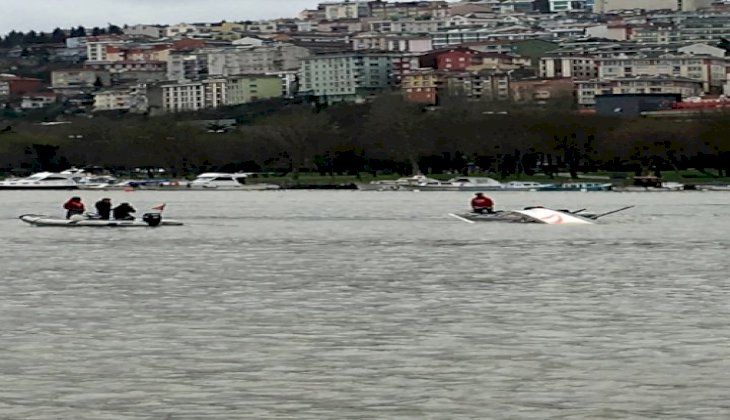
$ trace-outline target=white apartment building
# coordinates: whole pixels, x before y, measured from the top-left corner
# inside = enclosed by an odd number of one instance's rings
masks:
[[[164,36],[166,31],[164,26],[137,24],[139,25],[128,26],[123,28],[123,33],[127,35],[146,36],[156,39]]]
[[[586,0],[548,0],[549,11],[552,13],[556,13],[574,11],[584,10],[586,7]]]
[[[331,21],[343,19],[356,19],[367,16],[369,12],[368,4],[367,1],[351,0],[346,0],[339,2],[332,2],[320,3],[319,8],[320,9],[324,10],[325,19]]]
[[[701,82],[704,92],[708,93],[722,90],[730,64],[727,59],[707,56],[671,55],[653,57],[626,57],[600,58],[596,59],[598,66],[598,79],[605,79],[622,78],[647,75],[664,75],[676,77],[681,77]]]
[[[132,97],[130,89],[126,88],[121,88],[119,89],[110,89],[93,93],[94,99],[93,112],[103,111],[124,110],[130,110],[132,102]]]
[[[105,62],[109,60],[107,52],[107,46],[120,46],[128,42],[117,39],[101,39],[97,40],[86,40],[87,63],[92,64],[98,62]]]
[[[370,31],[386,33],[409,34],[422,34],[435,32],[447,27],[447,23],[446,19],[427,20],[405,19],[400,20],[377,20],[369,21],[367,25]]]
[[[545,78],[562,78],[585,79],[592,79],[598,77],[598,65],[595,57],[587,56],[546,56],[540,58],[540,77]]]
[[[633,9],[656,10],[661,10],[666,9],[680,11],[692,12],[702,8],[706,8],[712,6],[713,0],[594,0],[594,4],[593,9],[595,13],[604,13],[617,10],[629,10]]]
[[[303,59],[310,55],[310,51],[306,48],[288,44],[276,44],[276,45],[256,47],[245,46],[209,49],[200,50],[207,56],[207,67],[210,75],[221,75],[258,74],[299,69]]]
[[[362,33],[353,36],[351,40],[354,51],[365,50],[396,51],[409,52],[426,52],[433,50],[433,44],[431,38],[427,36],[420,37],[412,36],[406,36],[378,33]]]

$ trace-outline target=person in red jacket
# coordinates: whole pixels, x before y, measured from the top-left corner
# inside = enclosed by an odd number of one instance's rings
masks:
[[[66,215],[66,219],[70,219],[74,215],[79,215],[83,214],[85,210],[85,206],[81,200],[81,197],[75,196],[69,199],[63,206],[67,211]]]
[[[484,195],[484,194],[480,192],[475,194],[475,197],[471,200],[471,204],[472,208],[475,213],[493,213],[494,203],[492,199]]]

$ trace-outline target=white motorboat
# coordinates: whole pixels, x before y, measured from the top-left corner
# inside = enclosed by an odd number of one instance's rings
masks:
[[[79,215],[73,216],[69,219],[45,215],[26,214],[18,217],[23,221],[35,226],[62,227],[122,227],[124,228],[135,227],[183,226],[183,222],[171,219],[163,219],[159,213],[145,213],[140,220],[105,220],[89,215]]]
[[[677,182],[665,181],[657,177],[649,176],[637,177],[639,176],[633,178],[633,185],[614,187],[613,191],[622,192],[660,192],[681,191],[685,191],[685,185]]]
[[[432,189],[436,187],[440,187],[444,185],[441,181],[421,175],[415,175],[410,177],[404,177],[394,180],[386,180],[372,181],[366,184],[358,184],[358,189],[366,191],[395,191],[423,189]]]
[[[249,174],[245,173],[204,173],[197,176],[197,178],[186,185],[191,189],[206,190],[272,190],[281,189],[277,184],[256,183],[248,183]]]
[[[550,209],[539,207],[528,207],[521,210],[499,211],[492,213],[477,213],[473,212],[456,214],[452,212],[448,215],[468,223],[487,222],[532,223],[557,225],[574,224],[594,224],[599,218],[625,210],[635,206],[630,206],[615,210],[599,214],[583,213],[585,209],[575,211]]]
[[[74,175],[70,174],[47,172],[40,172],[25,178],[11,179],[0,182],[0,189],[11,189],[56,190],[67,190],[78,189],[78,183],[74,179]]]

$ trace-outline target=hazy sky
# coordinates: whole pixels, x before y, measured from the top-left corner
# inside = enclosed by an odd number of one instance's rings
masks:
[[[38,31],[50,31],[56,27],[66,28],[82,25],[88,28],[96,26],[103,27],[110,23],[118,25],[144,23],[173,24],[183,22],[205,22],[249,20],[283,17],[295,17],[302,9],[315,7],[319,0],[0,0],[0,34],[5,34],[12,30],[27,31],[32,29]]]

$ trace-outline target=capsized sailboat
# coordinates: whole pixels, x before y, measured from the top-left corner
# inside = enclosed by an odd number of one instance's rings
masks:
[[[587,209],[582,209],[574,211],[562,209],[558,210],[541,207],[527,207],[521,210],[501,211],[490,213],[450,213],[448,215],[468,223],[487,222],[532,223],[558,225],[578,225],[595,224],[595,221],[602,217],[635,207],[629,206],[626,207],[599,214],[583,213]]]

